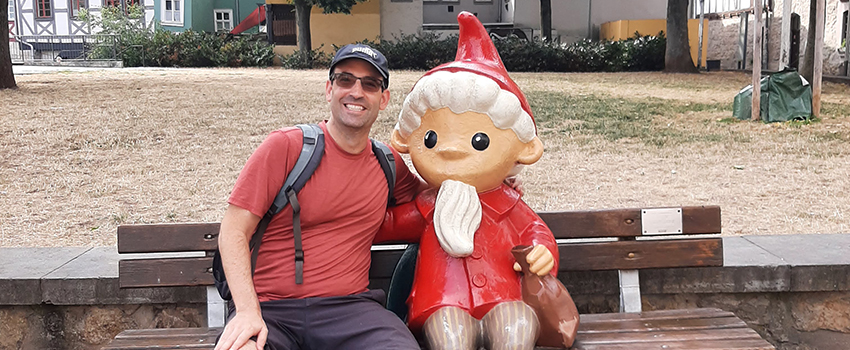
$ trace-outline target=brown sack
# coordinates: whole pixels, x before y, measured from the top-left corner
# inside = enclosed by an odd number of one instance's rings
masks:
[[[540,335],[537,342],[537,346],[570,348],[575,340],[579,323],[579,315],[575,305],[567,290],[559,280],[551,275],[539,276],[529,271],[529,265],[525,257],[532,251],[532,246],[517,246],[512,249],[512,253],[522,269],[522,275],[521,283],[523,300],[536,312],[540,325]]]

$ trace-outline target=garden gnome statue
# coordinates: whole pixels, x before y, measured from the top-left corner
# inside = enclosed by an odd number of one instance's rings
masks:
[[[475,16],[467,12],[458,14],[460,33],[456,60],[430,70],[415,85],[405,101],[392,137],[392,144],[400,153],[408,153],[417,171],[432,188],[420,194],[414,202],[391,209],[387,217],[404,218],[419,216],[421,230],[420,245],[413,286],[409,299],[408,325],[414,333],[424,337],[430,349],[533,349],[542,327],[536,310],[523,301],[520,268],[511,251],[514,246],[522,245],[531,246],[526,269],[539,276],[555,275],[557,271],[557,245],[551,232],[544,223],[520,198],[520,194],[503,183],[505,179],[516,174],[521,166],[534,163],[542,156],[543,150],[529,106],[522,92],[510,78],[487,32]],[[579,319],[576,313],[561,326],[569,336],[560,345],[570,347]]]

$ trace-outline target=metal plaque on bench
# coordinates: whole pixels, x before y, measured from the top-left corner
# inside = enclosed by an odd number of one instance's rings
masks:
[[[642,209],[641,213],[642,235],[655,235],[678,234],[682,233],[682,208],[655,208],[653,209]]]

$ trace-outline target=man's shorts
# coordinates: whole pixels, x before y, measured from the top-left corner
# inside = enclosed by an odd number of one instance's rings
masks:
[[[420,347],[404,323],[394,314],[383,307],[386,299],[386,293],[379,289],[348,296],[276,300],[259,303],[269,332],[266,349],[277,350],[324,350],[337,349],[341,350],[382,349],[400,349],[419,350]],[[236,314],[231,312],[231,317]]]

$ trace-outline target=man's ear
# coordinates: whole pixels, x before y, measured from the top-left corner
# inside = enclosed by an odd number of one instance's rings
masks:
[[[409,153],[409,147],[407,138],[402,137],[398,129],[394,129],[391,138],[391,146],[395,149],[400,153],[405,154]]]
[[[381,96],[380,106],[380,110],[384,110],[387,107],[390,100],[390,92],[388,89],[384,89]]]
[[[519,153],[517,162],[521,164],[529,165],[534,163],[538,161],[542,156],[544,148],[542,142],[539,138],[535,136],[530,142],[523,144],[522,148]]]
[[[332,96],[332,83],[329,79],[326,83],[326,100],[327,102],[331,102]]]

